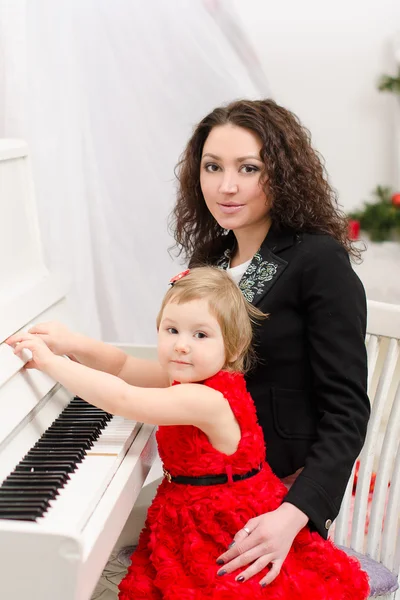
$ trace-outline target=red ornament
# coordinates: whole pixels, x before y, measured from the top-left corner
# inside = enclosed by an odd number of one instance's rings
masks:
[[[352,495],[355,495],[358,480],[360,464],[360,460],[357,460],[355,469],[354,478],[353,482]],[[369,494],[373,494],[375,485],[376,479],[376,473],[372,471],[370,482],[369,490]]]
[[[348,228],[349,236],[351,240],[358,240],[359,238],[360,228],[360,224],[359,220],[349,219]]]
[[[190,273],[190,269],[188,269],[186,270],[181,272],[170,279],[169,284],[172,285]]]
[[[392,195],[392,204],[397,207],[400,207],[400,194],[399,192]]]

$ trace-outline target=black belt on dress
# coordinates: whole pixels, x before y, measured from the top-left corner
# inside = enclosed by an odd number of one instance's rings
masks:
[[[259,468],[256,468],[243,474],[232,474],[234,475],[223,474],[203,476],[194,477],[178,475],[179,476],[172,476],[167,470],[163,469],[163,474],[169,482],[197,486],[206,486],[229,483],[230,479],[234,482],[244,480],[252,477],[259,473],[261,469],[261,465]]]

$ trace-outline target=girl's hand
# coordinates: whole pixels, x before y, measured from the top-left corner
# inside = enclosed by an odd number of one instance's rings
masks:
[[[35,334],[35,337],[41,339],[54,354],[59,355],[70,355],[74,350],[76,334],[71,331],[63,324],[55,321],[48,322],[40,323],[32,327],[29,331],[30,334]],[[11,337],[6,341],[12,346],[24,334],[17,334]]]
[[[267,586],[277,577],[288,554],[294,539],[298,533],[308,523],[308,517],[296,507],[288,503],[283,503],[278,509],[249,520],[245,527],[250,531],[249,535],[244,529],[239,530],[235,536],[231,547],[216,560],[221,566],[217,574],[229,573],[239,568],[248,566],[235,579],[242,582],[252,577],[271,564],[271,568],[268,574],[258,582],[263,587]]]
[[[52,360],[55,356],[42,339],[38,336],[27,333],[22,334],[17,334],[6,340],[6,343],[13,347],[15,354],[21,358],[21,354],[24,349],[28,349],[32,353],[32,357],[25,365],[26,368],[34,368],[45,372]]]

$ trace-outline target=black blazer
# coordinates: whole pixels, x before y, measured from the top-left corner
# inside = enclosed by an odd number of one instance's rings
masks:
[[[367,361],[365,341],[366,325],[366,300],[363,286],[351,266],[348,255],[341,245],[328,235],[299,233],[271,228],[259,251],[254,256],[239,285],[247,299],[269,315],[268,319],[255,327],[255,345],[259,360],[258,365],[246,376],[248,389],[253,398],[266,441],[267,461],[280,479],[294,473],[300,466],[304,468],[285,498],[309,516],[311,526],[326,538],[331,522],[336,518],[353,465],[364,443],[370,408],[367,392]],[[224,268],[228,267],[230,254],[236,240],[230,232],[224,241],[227,246],[221,258],[210,261]]]

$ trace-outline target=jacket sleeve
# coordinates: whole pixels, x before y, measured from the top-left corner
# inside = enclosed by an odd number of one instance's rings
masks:
[[[327,236],[316,236],[307,249],[303,249],[302,310],[306,320],[305,332],[310,360],[312,380],[312,391],[318,416],[317,438],[311,448],[303,469],[284,499],[296,506],[309,517],[311,527],[316,529],[323,537],[327,537],[329,527],[338,514],[352,467],[364,443],[370,411],[370,405],[367,393],[367,359],[365,342],[366,324],[366,300],[363,286],[352,268],[346,251],[334,240]]]

